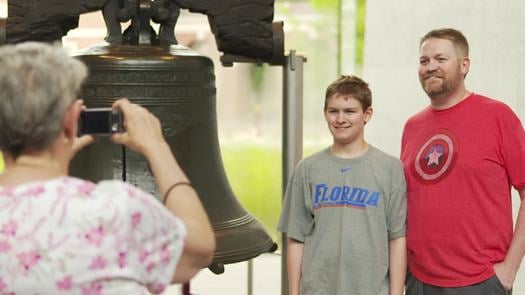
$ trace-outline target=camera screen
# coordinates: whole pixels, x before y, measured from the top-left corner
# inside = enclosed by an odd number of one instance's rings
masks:
[[[90,110],[86,110],[81,113],[80,122],[80,134],[108,134],[112,133],[111,127],[111,123],[112,109],[102,109],[98,110],[92,109]]]

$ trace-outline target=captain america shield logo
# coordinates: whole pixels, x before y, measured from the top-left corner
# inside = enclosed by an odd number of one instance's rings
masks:
[[[419,150],[415,159],[412,171],[416,178],[421,182],[432,183],[438,182],[447,176],[455,164],[458,153],[459,145],[454,135],[447,130],[440,130],[428,139]]]

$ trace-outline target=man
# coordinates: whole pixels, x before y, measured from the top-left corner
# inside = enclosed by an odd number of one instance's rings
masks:
[[[430,105],[408,120],[403,133],[401,157],[405,167],[408,189],[408,211],[407,238],[409,273],[407,280],[407,295],[468,295],[511,294],[512,287],[525,250],[525,204],[521,203],[515,230],[513,233],[511,186],[517,190],[522,200],[525,198],[525,132],[520,121],[510,108],[500,102],[472,92],[466,89],[464,80],[469,70],[468,42],[461,32],[453,29],[438,29],[428,33],[421,39],[419,77],[422,87],[430,99]]]
[[[288,235],[288,270],[290,295],[348,295],[402,295],[406,271],[405,219],[406,215],[406,186],[402,165],[399,160],[378,150],[366,142],[364,136],[365,125],[372,117],[372,95],[367,83],[355,76],[343,76],[328,86],[325,97],[324,115],[329,129],[333,137],[333,145],[301,161],[297,167],[288,186],[278,229]]]

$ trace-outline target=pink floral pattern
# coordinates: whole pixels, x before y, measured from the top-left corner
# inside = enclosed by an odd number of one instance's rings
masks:
[[[94,269],[103,269],[106,267],[107,263],[106,259],[105,258],[101,256],[98,256],[93,259],[91,264],[89,268],[93,270]]]
[[[122,268],[126,267],[126,254],[127,256],[126,252],[119,252],[117,260],[117,262],[120,268]]]
[[[98,226],[89,230],[85,235],[85,237],[89,243],[96,245],[97,247],[101,244],[104,237],[104,229],[101,224]]]
[[[82,290],[82,294],[85,295],[102,295],[102,287],[101,283],[97,282],[93,282],[93,283],[86,287],[83,287]]]
[[[36,186],[30,187],[25,193],[26,196],[31,197],[37,197],[41,195],[41,194],[45,192],[45,189],[43,185],[38,185]]]
[[[63,291],[71,290],[73,287],[73,285],[72,276],[70,275],[65,277],[61,280],[56,282],[57,289]]]
[[[50,181],[30,183],[15,187],[0,187],[0,294],[18,294],[31,288],[38,294],[70,294],[95,295],[104,294],[104,289],[109,288],[119,294],[145,294],[146,290],[153,294],[161,293],[171,281],[177,263],[180,257],[186,234],[184,224],[163,207],[155,198],[131,185],[117,181],[104,181],[97,184],[70,177],[62,177]],[[130,280],[123,284],[121,277],[134,277],[136,281]]]
[[[89,196],[91,192],[95,189],[96,186],[92,183],[87,182],[83,182],[78,185],[77,186],[78,191],[82,193],[86,196]]]
[[[11,248],[11,243],[10,245],[9,241],[3,240],[4,241],[0,241],[0,253],[4,253],[8,252]]]
[[[31,268],[33,268],[40,261],[41,257],[39,253],[36,253],[38,252],[34,250],[26,252],[22,252],[17,255],[19,262],[19,266],[20,266],[22,270],[20,271],[24,274],[27,274]]]
[[[132,228],[134,229],[139,225],[141,218],[141,214],[140,212],[136,212],[132,214],[131,218]]]
[[[142,263],[144,263],[146,260],[148,256],[148,252],[144,248],[140,248],[139,253],[139,261]]]
[[[0,279],[0,290],[1,292],[5,292],[7,287],[7,286],[1,278]]]
[[[161,249],[160,254],[161,262],[166,264],[169,263],[170,259],[171,259],[170,255],[169,246],[168,244],[164,244]]]
[[[9,220],[8,222],[2,225],[2,228],[0,232],[5,235],[12,236],[16,235],[16,231],[18,227],[18,226],[17,222],[13,220]]]

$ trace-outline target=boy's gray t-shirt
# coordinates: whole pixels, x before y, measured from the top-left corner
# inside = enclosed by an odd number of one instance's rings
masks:
[[[317,295],[321,294],[340,295],[346,294],[359,295],[388,295],[389,241],[405,236],[406,204],[406,186],[402,164],[399,160],[371,146],[364,155],[353,159],[343,159],[333,156],[328,148],[302,160],[296,168],[288,185],[278,228],[289,237],[304,243],[301,286],[301,295]]]

